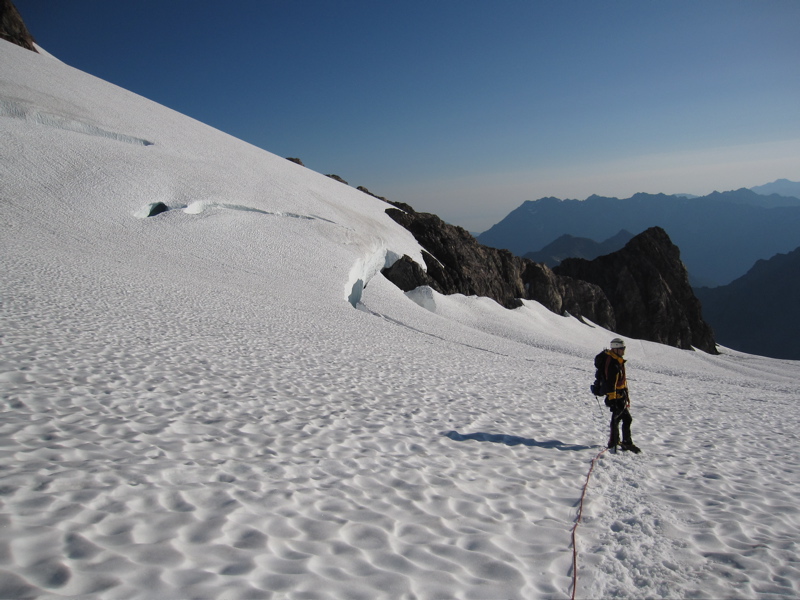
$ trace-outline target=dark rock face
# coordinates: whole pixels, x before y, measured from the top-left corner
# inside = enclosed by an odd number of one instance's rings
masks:
[[[424,284],[441,293],[485,296],[493,299],[506,308],[515,308],[521,305],[520,298],[535,300],[558,314],[569,313],[577,317],[585,317],[605,327],[613,328],[614,320],[612,307],[602,291],[596,285],[557,275],[547,267],[516,256],[505,250],[498,250],[480,245],[474,237],[462,228],[446,224],[436,215],[392,208],[385,211],[396,221],[410,231],[425,250],[423,254],[427,272],[409,258],[405,257],[384,271],[384,275],[406,292]]]
[[[554,269],[555,273],[595,284],[601,288],[613,307],[616,324],[615,331],[623,335],[657,342],[685,349],[695,347],[710,353],[716,353],[716,345],[711,327],[703,320],[700,303],[690,286],[686,269],[681,261],[679,248],[673,244],[664,230],[654,226],[635,237],[621,250],[591,261],[574,258],[567,259]]]
[[[394,284],[405,292],[408,292],[421,286],[428,286],[441,293],[444,293],[438,283],[423,270],[424,269],[409,257],[405,255],[391,266],[383,269],[382,274]],[[427,263],[429,263],[427,253],[423,252],[423,257]]]
[[[285,159],[301,166],[305,166],[300,158],[294,157],[288,157]]]
[[[599,325],[612,331],[617,329],[613,307],[598,285],[567,276],[557,274],[544,264],[536,263],[527,259],[519,258],[526,265],[522,276],[526,291],[525,299],[537,301],[550,310],[559,314],[568,314],[580,318],[584,317]]]
[[[32,51],[37,52],[34,45],[34,39],[28,31],[19,13],[11,0],[0,0],[0,38]]]
[[[512,256],[509,252],[490,249],[480,246],[465,229],[448,225],[435,215],[419,213],[408,214],[395,209],[388,209],[390,216],[408,229],[428,252],[425,257],[428,274],[438,285],[437,291],[444,293],[455,293],[491,297],[507,308],[520,307],[518,298],[524,296],[518,270],[511,260]]]

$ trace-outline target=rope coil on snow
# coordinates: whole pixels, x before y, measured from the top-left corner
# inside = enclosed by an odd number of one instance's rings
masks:
[[[592,459],[591,463],[582,492],[580,499],[575,523],[572,530],[573,565],[572,582],[572,589],[571,600],[575,600],[577,584],[577,556],[576,533],[579,524],[582,518],[583,505],[590,478],[596,462],[609,448],[605,448]]]

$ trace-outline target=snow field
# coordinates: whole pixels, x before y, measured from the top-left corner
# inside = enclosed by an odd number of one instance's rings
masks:
[[[37,587],[65,595],[101,593],[105,597],[168,595],[178,590],[199,595],[239,594],[244,597],[289,590],[297,593],[321,589],[340,597],[414,594],[437,598],[463,586],[488,596],[504,590],[513,597],[526,583],[524,557],[537,556],[522,532],[538,539],[548,556],[559,522],[568,519],[573,500],[561,477],[544,477],[545,486],[526,494],[530,474],[518,464],[526,448],[510,449],[517,458],[509,463],[506,446],[492,444],[486,449],[451,442],[438,433],[447,428],[503,428],[505,419],[485,418],[484,397],[469,398],[469,389],[483,382],[441,380],[413,356],[408,367],[386,369],[388,356],[362,357],[360,347],[345,348],[322,332],[296,345],[247,344],[232,338],[215,340],[210,348],[171,331],[169,344],[135,342],[124,352],[110,352],[75,335],[68,318],[60,321],[64,335],[47,338],[47,350],[10,341],[24,363],[49,366],[19,369],[6,378],[9,406],[3,428],[4,439],[13,440],[14,473],[5,476],[4,506],[12,525],[5,533],[18,570],[32,595]],[[473,361],[445,348],[458,374]],[[441,383],[453,390],[449,402],[442,403]],[[552,566],[547,577],[565,577],[566,570]],[[487,495],[498,476],[504,488]],[[290,334],[275,329],[269,333],[279,340]],[[524,515],[533,521],[526,527],[518,521]],[[153,365],[146,349],[158,357]],[[348,309],[358,318],[370,316]]]
[[[385,262],[407,253],[422,263],[415,240],[384,214],[385,203],[54,61],[0,42],[0,99],[61,120],[0,116],[0,227],[0,597],[201,598],[564,598],[571,593],[570,533],[589,462],[607,439],[607,414],[588,393],[594,355],[614,334],[549,312],[533,302],[510,312],[485,299],[441,296],[425,288],[405,295],[377,274]],[[634,438],[644,455],[603,455],[592,477],[580,529],[578,597],[772,598],[798,596],[797,424],[798,364],[733,353],[713,356],[628,340]],[[141,219],[141,208],[163,201],[170,211]],[[98,131],[151,141],[144,147]]]

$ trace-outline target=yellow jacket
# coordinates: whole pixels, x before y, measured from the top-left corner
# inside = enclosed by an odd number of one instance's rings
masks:
[[[627,383],[625,369],[625,360],[620,356],[609,349],[604,352],[612,359],[606,361],[605,372],[605,380],[613,384],[613,391],[608,394],[608,398],[612,400],[625,396],[620,392],[627,391]]]

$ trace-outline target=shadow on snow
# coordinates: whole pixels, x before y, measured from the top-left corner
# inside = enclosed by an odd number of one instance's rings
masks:
[[[578,451],[596,448],[597,446],[566,444],[557,440],[539,441],[532,439],[509,435],[499,434],[493,434],[481,432],[465,434],[462,434],[456,431],[442,432],[442,435],[456,441],[464,441],[471,440],[503,444],[509,446],[523,445],[531,447],[547,448],[551,448],[564,451]]]

